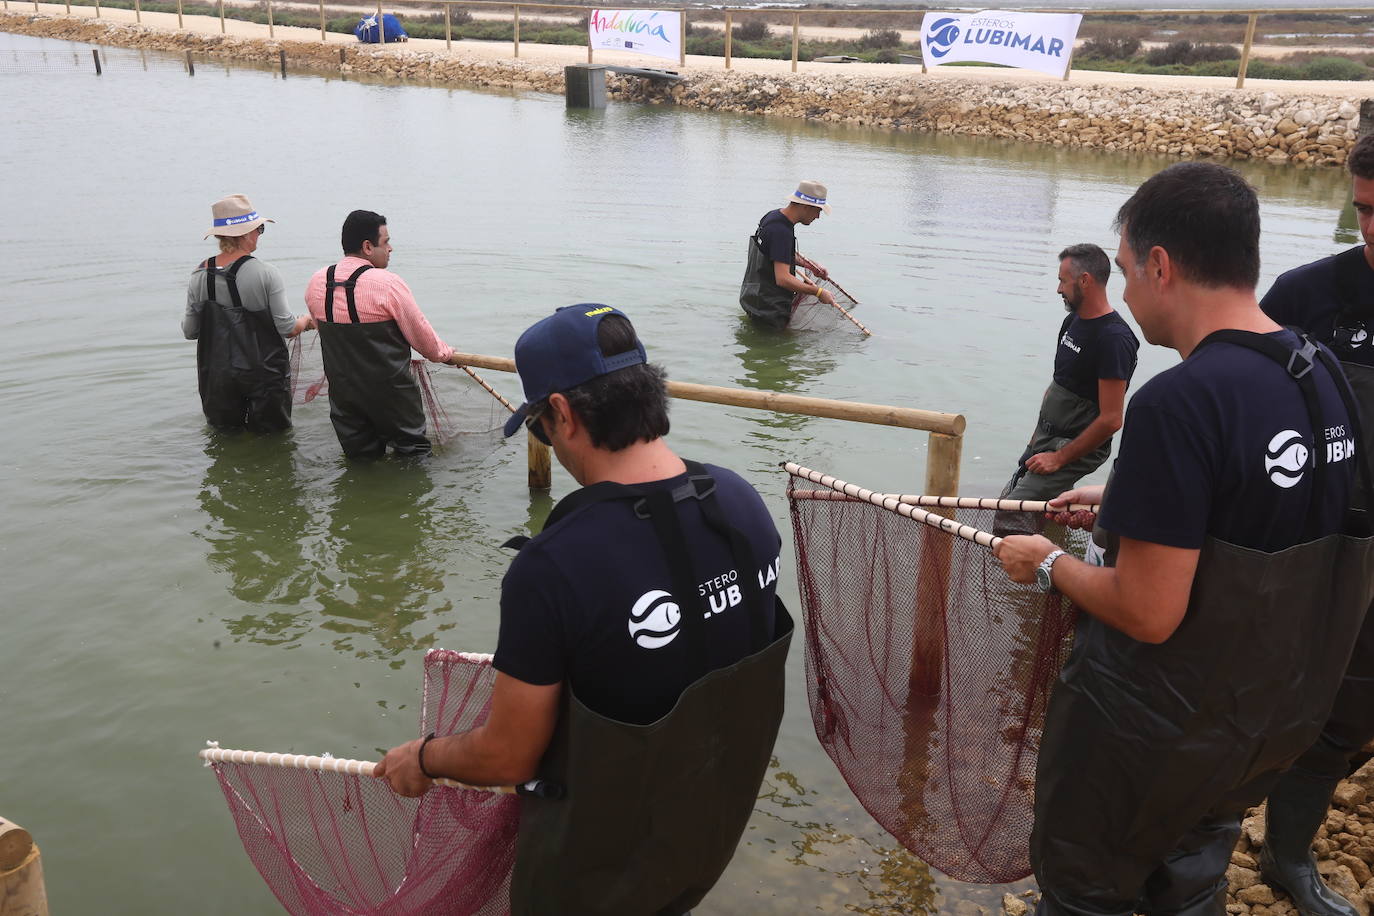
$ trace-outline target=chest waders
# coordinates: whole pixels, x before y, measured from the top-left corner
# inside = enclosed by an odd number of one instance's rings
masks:
[[[565,684],[557,727],[537,773],[540,779],[566,787],[566,796],[557,800],[523,797],[511,892],[511,916],[679,916],[701,901],[728,865],[754,807],[781,720],[784,698],[784,668],[793,622],[779,599],[765,606],[754,553],[747,537],[726,521],[714,495],[715,483],[702,465],[688,461],[689,482],[675,491],[646,492],[620,484],[599,483],[568,496],[551,512],[546,528],[582,506],[609,500],[630,500],[663,549],[674,596],[690,596],[681,609],[681,634],[697,676],[667,715],[646,726],[610,720],[582,704]],[[728,541],[745,595],[751,638],[751,654],[726,667],[707,670],[706,598],[698,593],[691,555],[673,504],[684,499],[697,499],[708,528]]]
[[[1354,906],[1328,888],[1317,871],[1310,845],[1325,819],[1332,793],[1341,779],[1348,774],[1352,755],[1374,738],[1374,613],[1366,615],[1333,707],[1319,738],[1281,778],[1268,797],[1265,842],[1259,861],[1266,881],[1287,891],[1303,916],[1357,916]],[[1337,289],[1342,305],[1329,344],[1341,362],[1364,417],[1363,435],[1357,443],[1357,459],[1374,453],[1374,368],[1354,359],[1368,360],[1374,343],[1369,330],[1374,313],[1374,301],[1361,301],[1359,293],[1361,274],[1371,273],[1362,245],[1336,256]],[[1366,508],[1370,506],[1370,493],[1361,483],[1355,503]]]
[[[1002,499],[1049,500],[1072,488],[1080,479],[1098,469],[1110,455],[1112,440],[1108,439],[1092,451],[1050,474],[1044,475],[1030,472],[1025,464],[1033,455],[1062,448],[1084,431],[1100,414],[1099,404],[1073,392],[1053,380],[1046,389],[1032,437],[1013,474],[1001,492]],[[1043,527],[1042,520],[1019,513],[999,513],[995,516],[994,531],[998,535],[1038,533]]]
[[[197,352],[198,385],[204,414],[211,426],[226,430],[246,428],[258,432],[275,432],[291,427],[290,372],[288,351],[268,308],[258,311],[244,309],[237,283],[237,272],[253,256],[245,254],[226,269],[218,268],[213,257],[205,260],[205,297],[194,305],[200,319]],[[223,274],[230,302],[219,302],[216,277]]]
[[[420,392],[411,371],[411,347],[395,320],[360,323],[355,300],[356,282],[372,265],[361,266],[345,280],[335,280],[336,264],[327,269],[324,299],[325,320],[317,323],[329,393],[331,421],[344,453],[350,457],[383,457],[389,444],[401,455],[427,454],[431,451]],[[334,291],[344,289],[350,322],[334,322]]]
[[[1175,633],[1159,646],[1139,642],[1085,614],[1081,616],[1074,648],[1051,696],[1038,760],[1031,862],[1043,892],[1040,914],[1217,914],[1224,913],[1227,868],[1243,811],[1264,797],[1279,773],[1313,742],[1325,721],[1374,589],[1374,544],[1361,513],[1352,511],[1345,530],[1269,554],[1208,537],[1201,551],[1186,614]],[[1222,341],[1258,350],[1286,366],[1304,394],[1316,441],[1326,444],[1312,362],[1320,360],[1338,386],[1352,420],[1358,416],[1334,361],[1307,340],[1297,352],[1261,335],[1221,330],[1198,345]],[[1314,447],[1313,505],[1325,491],[1327,449]],[[1316,513],[1310,507],[1306,519],[1293,519],[1309,539],[1315,535]],[[1361,475],[1369,472],[1359,455]]]
[[[779,286],[776,281],[774,263],[764,251],[759,233],[762,228],[762,219],[758,228],[748,243],[748,259],[739,299],[744,311],[756,322],[775,329],[785,328],[791,318],[794,293]],[[789,272],[795,274],[796,241],[794,236]]]

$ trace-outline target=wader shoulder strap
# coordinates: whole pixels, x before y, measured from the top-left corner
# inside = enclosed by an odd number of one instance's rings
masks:
[[[335,274],[337,265],[331,265],[328,269],[326,275],[325,298],[325,309],[326,321],[333,322],[333,312],[334,290],[341,287],[345,290],[347,307],[351,323],[359,323],[359,316],[356,308],[355,291],[357,279],[366,271],[372,269],[372,265],[368,264],[358,267],[345,281],[335,281]]]
[[[246,255],[236,260],[225,272],[226,281],[234,307],[238,309],[242,309],[242,303],[236,280],[237,273],[246,261],[252,259],[252,255]]]
[[[643,500],[650,521],[654,528],[668,566],[673,592],[678,601],[683,633],[687,640],[688,663],[692,671],[692,682],[708,673],[709,667],[706,644],[705,617],[708,612],[704,596],[699,596],[690,560],[690,550],[677,515],[673,493],[664,489],[648,494]]]
[[[1297,383],[1305,401],[1313,429],[1314,473],[1304,537],[1309,540],[1317,537],[1315,505],[1324,492],[1327,458],[1325,426],[1316,385],[1311,376],[1311,369],[1319,361],[1328,373],[1341,398],[1357,441],[1359,443],[1359,411],[1343,373],[1307,335],[1301,335],[1302,346],[1293,350],[1266,335],[1235,329],[1224,329],[1212,333],[1198,344],[1198,348],[1213,342],[1225,342],[1255,351],[1267,356],[1283,367]],[[1369,481],[1368,459],[1359,448],[1356,456],[1358,473],[1365,484]]]
[[[216,301],[215,279],[218,269],[215,263],[215,256],[210,256],[202,265],[205,271],[205,280],[206,286],[205,299],[209,301]]]
[[[713,479],[701,464],[688,460],[689,483],[703,478],[710,483],[710,490],[698,496],[704,520],[710,528],[729,542],[732,556],[741,575],[745,603],[749,610],[749,622],[752,652],[762,651],[772,638],[765,617],[768,610],[762,600],[762,589],[759,582],[760,570],[752,545],[746,535],[727,521],[714,494],[715,486]]]

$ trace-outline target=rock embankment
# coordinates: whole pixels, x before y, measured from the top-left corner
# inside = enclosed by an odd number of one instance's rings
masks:
[[[1053,83],[1000,83],[968,78],[879,77],[844,73],[769,74],[691,70],[681,83],[661,84],[612,75],[607,80],[613,99],[789,117],[823,122],[994,137],[1052,145],[1223,159],[1253,159],[1304,165],[1342,165],[1360,127],[1360,107],[1348,99],[1312,94],[1281,95],[1254,90],[1172,89]],[[342,63],[338,45],[202,34],[82,18],[12,13],[0,13],[0,30],[63,39],[153,50],[180,51],[273,65],[285,49],[292,69],[332,74],[364,74],[425,84],[477,86],[563,92],[562,67],[519,60],[480,60],[453,53],[360,45],[349,45]]]
[[[1065,146],[1226,159],[1255,159],[1316,165],[1341,165],[1357,137],[1360,111],[1350,100],[1318,96],[1288,96],[1244,90],[1176,90],[1055,84],[1017,85],[956,80],[849,78],[843,76],[730,74],[700,74],[667,88],[620,79],[620,97],[727,111],[768,113],[828,122],[995,137]]]

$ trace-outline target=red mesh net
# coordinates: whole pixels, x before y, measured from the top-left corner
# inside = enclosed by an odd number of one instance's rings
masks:
[[[805,621],[809,703],[817,736],[864,808],[911,852],[956,880],[998,884],[1027,877],[1035,763],[1049,693],[1071,646],[1076,610],[1059,594],[1012,583],[988,549],[865,501],[809,497],[813,484],[792,477],[789,496]],[[992,532],[995,513],[988,510],[938,510],[964,524]],[[1056,540],[1070,539],[1062,528],[1045,532]]]
[[[442,366],[415,358],[411,363],[411,371],[420,390],[428,421],[427,434],[436,444],[445,444],[462,435],[492,438],[501,428],[510,412],[498,399],[462,370],[449,366]],[[301,334],[292,340],[290,352],[292,403],[299,406],[327,397],[328,386],[317,334]]]
[[[434,914],[502,914],[508,912],[509,884],[519,812],[516,796],[478,790],[437,787],[418,800],[394,795],[383,781],[369,777],[217,762],[214,768],[249,857],[287,911],[298,916]],[[435,731],[441,735],[469,730],[488,715],[494,672],[487,657],[434,649],[426,655],[422,732]]]
[[[844,326],[856,330],[854,324],[838,309],[809,294],[797,293],[793,297],[792,316],[788,325],[791,329],[806,330],[827,330]],[[857,305],[858,301],[833,281],[824,267],[798,254],[797,259],[798,272],[807,281],[813,283],[830,292],[836,303],[848,310]]]

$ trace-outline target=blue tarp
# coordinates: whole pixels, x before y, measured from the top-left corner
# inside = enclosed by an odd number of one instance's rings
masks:
[[[378,43],[378,30],[376,13],[361,19],[355,28],[354,33],[358,40],[367,43]],[[388,13],[383,15],[383,29],[386,42],[394,42],[408,39],[408,35],[394,15]]]

